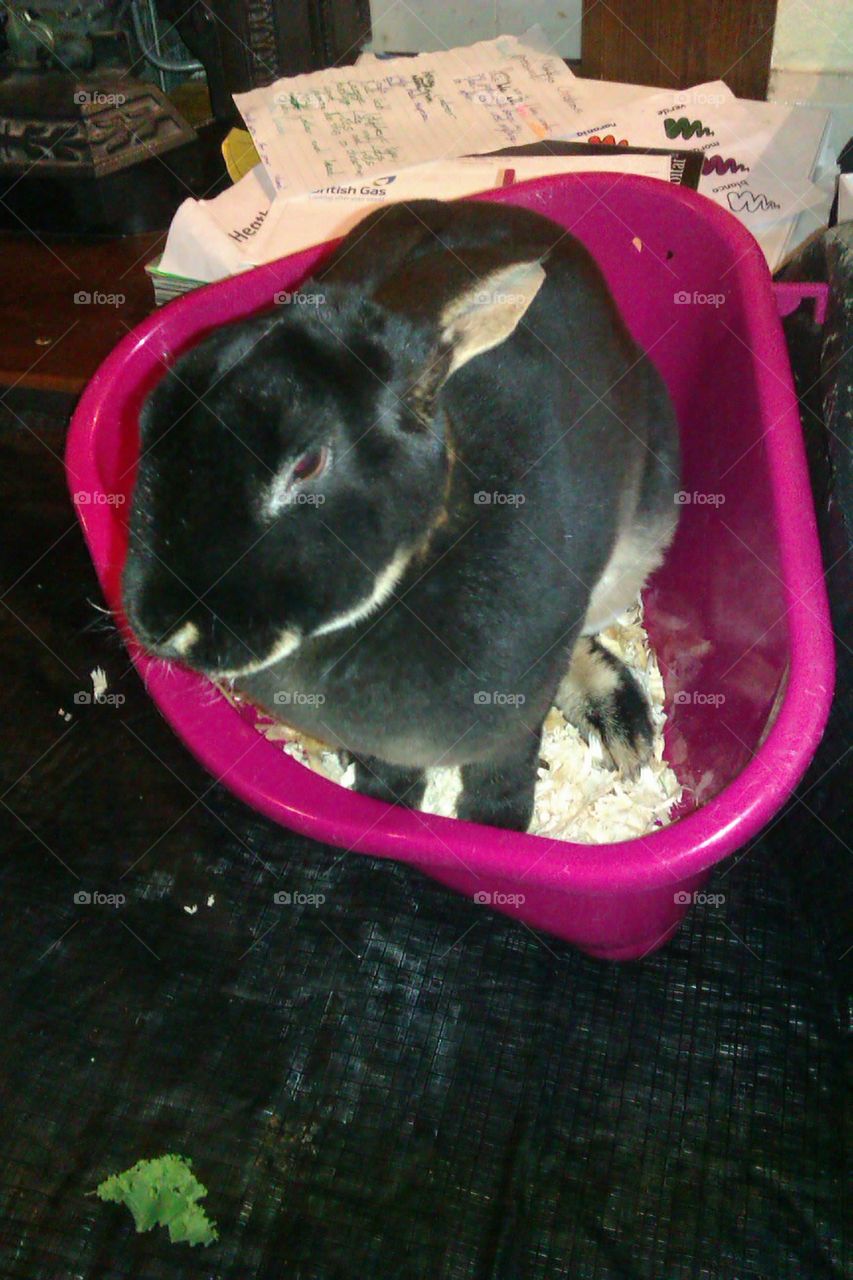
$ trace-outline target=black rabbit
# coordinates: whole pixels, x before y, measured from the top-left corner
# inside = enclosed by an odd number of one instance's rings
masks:
[[[358,789],[387,801],[418,806],[429,765],[462,766],[459,818],[524,830],[531,818],[542,722],[554,701],[581,730],[596,729],[617,766],[630,773],[649,755],[652,734],[648,705],[629,672],[593,639],[635,596],[662,556],[675,528],[679,479],[677,429],[664,382],[630,337],[595,262],[566,231],[534,212],[497,204],[422,200],[377,211],[348,234],[316,276],[274,310],[218,329],[181,357],[148,398],[141,417],[141,452],[123,583],[127,617],[144,647],[214,677],[231,679],[240,691],[296,727],[354,755]]]

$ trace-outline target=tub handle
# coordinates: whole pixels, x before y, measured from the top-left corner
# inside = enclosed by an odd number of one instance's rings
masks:
[[[807,298],[814,300],[814,318],[816,323],[822,326],[825,322],[828,304],[829,286],[826,282],[785,282],[773,282],[773,288],[780,317],[786,317],[796,310],[802,301]]]

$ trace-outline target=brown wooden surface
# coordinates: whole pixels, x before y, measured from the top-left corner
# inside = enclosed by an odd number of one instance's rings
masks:
[[[153,288],[143,265],[162,250],[166,234],[152,233],[127,237],[82,240],[57,237],[40,240],[24,232],[0,235],[0,387],[18,386],[79,393],[101,362],[124,335],[154,309]],[[74,301],[78,295],[114,295],[114,300]]]
[[[737,96],[758,99],[766,97],[777,0],[583,0],[582,59],[584,76],[678,89],[713,79],[723,79]]]

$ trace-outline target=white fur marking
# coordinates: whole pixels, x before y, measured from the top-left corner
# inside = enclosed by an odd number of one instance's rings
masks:
[[[286,628],[282,633],[274,648],[266,658],[249,664],[241,668],[216,672],[217,677],[223,679],[234,679],[255,674],[260,671],[290,655],[301,643],[302,638],[299,632],[292,628]]]
[[[168,646],[180,655],[186,654],[199,638],[199,632],[197,627],[193,622],[188,621],[176,630],[166,642]]]
[[[397,553],[390,563],[376,577],[370,596],[346,612],[324,624],[312,633],[312,638],[354,625],[380,607],[389,597],[402,576],[412,554],[409,550]],[[280,640],[267,658],[238,669],[218,672],[218,677],[225,679],[234,679],[255,674],[286,657],[296,649],[302,640],[301,634],[289,628],[283,632]]]
[[[270,520],[276,517],[285,506],[291,505],[293,492],[292,473],[292,464],[289,463],[274,477],[262,495],[261,502],[261,511],[263,518]]]
[[[323,635],[354,625],[376,611],[390,596],[403,574],[412,554],[410,551],[399,551],[385,568],[376,575],[372,591],[367,598],[344,613],[324,624],[311,634],[315,637]]]
[[[639,595],[647,579],[662,561],[675,529],[676,518],[654,521],[649,526],[638,526],[620,534],[603,573],[591,594],[582,634],[593,635],[613,624],[619,616]]]

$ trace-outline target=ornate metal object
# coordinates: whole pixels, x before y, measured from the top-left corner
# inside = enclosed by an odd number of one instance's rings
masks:
[[[0,80],[0,169],[8,173],[35,170],[45,175],[75,174],[101,177],[195,139],[195,132],[155,84],[105,74],[79,78],[67,73],[53,71],[29,74],[15,74]]]

